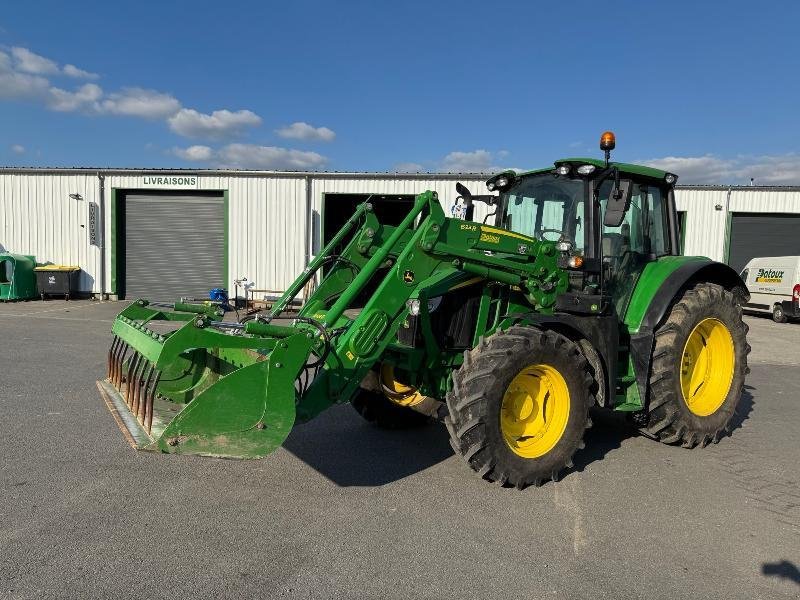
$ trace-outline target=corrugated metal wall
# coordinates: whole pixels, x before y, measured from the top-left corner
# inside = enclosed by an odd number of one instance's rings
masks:
[[[728,203],[728,189],[720,187],[698,187],[677,188],[676,192],[676,204],[677,210],[686,212],[685,254],[706,256],[715,260],[724,261],[727,246],[728,224],[728,213],[757,213],[761,212],[780,213],[800,213],[800,191],[796,188],[788,188],[732,187]]]
[[[428,189],[436,191],[447,214],[456,197],[454,178],[433,179],[411,176],[363,177],[325,174],[211,173],[196,172],[197,181],[194,189],[227,191],[229,214],[229,240],[228,287],[232,290],[234,278],[246,277],[261,289],[285,289],[304,267],[307,253],[317,252],[324,193],[377,194],[416,194]],[[8,169],[0,172],[0,248],[12,252],[35,255],[39,261],[79,265],[83,271],[80,284],[83,291],[100,292],[100,249],[89,245],[88,202],[99,203],[99,180],[95,173],[44,170],[23,172]],[[725,256],[728,216],[726,210],[727,188],[697,186],[676,190],[677,209],[686,212],[685,252],[722,260]],[[729,212],[800,213],[800,189],[738,187],[731,190]],[[155,171],[109,172],[105,173],[105,211],[103,227],[107,242],[106,257],[106,292],[111,289],[111,213],[112,191],[142,189],[142,177],[160,173]],[[474,193],[484,193],[485,187],[481,177],[465,176],[460,180]],[[307,181],[311,182],[312,236],[307,238]],[[488,208],[479,202],[476,207],[476,219],[482,220]],[[80,194],[81,200],[70,199],[70,194]]]
[[[44,173],[39,174],[0,174],[0,251],[35,255],[37,261],[80,266],[82,270],[79,284],[81,290],[99,290],[100,249],[89,245],[88,202],[98,202],[99,186],[97,177],[93,175],[74,175]],[[80,194],[82,200],[71,199],[69,194]]]

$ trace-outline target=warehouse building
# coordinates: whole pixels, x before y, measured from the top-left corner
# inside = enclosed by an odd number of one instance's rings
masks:
[[[246,278],[255,295],[284,290],[359,203],[371,196],[379,216],[392,222],[405,212],[416,194],[428,189],[436,191],[446,212],[456,200],[455,182],[462,182],[474,193],[485,193],[484,174],[418,174],[282,172],[213,170],[193,171],[175,170],[0,168],[0,251],[34,255],[39,262],[80,265],[80,292],[123,298],[173,299],[181,296],[205,297],[211,288],[223,287],[233,292],[235,280]],[[679,186],[676,195],[684,254],[702,255],[728,263],[739,271],[752,256],[800,255],[800,187]],[[486,215],[486,206],[478,203],[476,219]]]

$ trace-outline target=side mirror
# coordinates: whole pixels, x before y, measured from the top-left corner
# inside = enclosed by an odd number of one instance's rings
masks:
[[[456,190],[459,195],[466,200],[469,201],[472,199],[472,194],[462,183],[458,182],[456,184]]]
[[[632,189],[632,184],[630,180],[621,180],[612,190],[608,200],[604,217],[604,225],[610,227],[619,227],[622,223],[626,213],[630,205]]]

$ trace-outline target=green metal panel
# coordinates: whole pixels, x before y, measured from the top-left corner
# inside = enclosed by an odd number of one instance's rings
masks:
[[[623,321],[629,332],[633,333],[638,332],[639,328],[649,306],[653,299],[659,291],[663,283],[672,273],[685,264],[693,262],[704,262],[710,260],[704,257],[668,256],[663,256],[645,266],[637,282],[628,305]]]

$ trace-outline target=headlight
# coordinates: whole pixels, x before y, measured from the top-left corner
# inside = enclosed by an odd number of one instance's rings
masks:
[[[565,252],[569,252],[572,248],[572,243],[569,241],[563,240],[565,241],[560,241],[556,243],[556,248],[558,251]]]
[[[411,299],[406,302],[409,312],[413,316],[419,315],[420,311],[420,303],[419,299]]]
[[[670,173],[666,174],[665,179],[666,183],[671,185],[675,183],[677,180],[677,176],[673,174]]]
[[[499,176],[495,181],[495,188],[503,188],[507,186],[509,182],[509,181],[508,177],[504,176]]]
[[[577,172],[581,175],[589,175],[595,171],[596,167],[593,165],[586,164],[578,167]]]
[[[582,267],[584,261],[582,256],[572,256],[568,261],[569,268],[578,269]]]
[[[570,171],[570,166],[565,164],[561,165],[556,168],[556,172],[560,175],[564,176],[569,175]]]
[[[496,188],[495,182],[493,181],[488,181],[486,185],[487,189],[491,192],[495,190]]]

